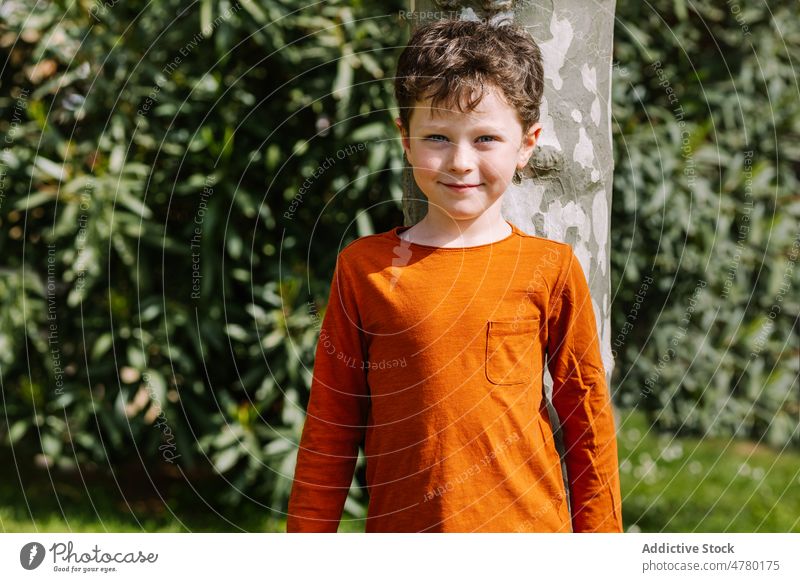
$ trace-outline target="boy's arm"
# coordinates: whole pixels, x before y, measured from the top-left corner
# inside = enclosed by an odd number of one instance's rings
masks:
[[[362,341],[361,323],[348,271],[340,255],[333,275],[329,299],[323,320],[316,350],[313,376],[306,418],[299,447],[294,480],[288,506],[287,532],[336,532],[354,472],[360,444],[364,436],[369,404],[366,370],[363,365],[366,358]]]
[[[622,532],[622,527],[617,448],[612,407],[599,348],[596,323],[589,290],[582,268],[572,249],[568,247],[566,264],[555,287],[553,300],[548,317],[548,367],[553,380],[553,404],[561,421],[571,499],[573,532]]]

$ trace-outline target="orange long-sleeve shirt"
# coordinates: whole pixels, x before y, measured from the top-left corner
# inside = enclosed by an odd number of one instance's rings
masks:
[[[503,240],[474,247],[443,248],[411,243],[398,238],[405,226],[355,240],[339,253],[317,346],[311,392],[288,510],[288,532],[336,532],[352,479],[360,445],[364,447],[369,501],[366,532],[458,532],[491,531],[521,532],[622,531],[622,522],[615,429],[590,296],[583,270],[569,245],[526,234],[510,223],[513,233]],[[542,375],[546,364],[554,381],[553,403],[563,427],[572,515],[567,504],[559,458],[545,404]]]

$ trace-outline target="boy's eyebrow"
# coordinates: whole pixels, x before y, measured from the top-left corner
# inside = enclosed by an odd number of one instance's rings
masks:
[[[435,123],[427,124],[422,123],[419,130],[426,131],[445,131],[453,129],[453,124],[437,124]],[[481,125],[471,129],[477,132],[484,133],[504,133],[504,130],[490,125]]]

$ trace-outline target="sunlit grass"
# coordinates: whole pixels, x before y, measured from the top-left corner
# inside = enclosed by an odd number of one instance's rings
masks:
[[[643,413],[625,411],[622,415],[618,434],[623,500],[623,519],[627,531],[659,532],[799,532],[800,526],[800,454],[797,450],[778,450],[754,442],[721,438],[673,438],[669,435],[658,435],[648,427]]]

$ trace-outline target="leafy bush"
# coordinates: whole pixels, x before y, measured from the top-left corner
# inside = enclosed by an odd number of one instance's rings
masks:
[[[399,221],[401,149],[393,147],[394,131],[388,109],[394,49],[404,31],[390,18],[374,18],[393,7],[331,1],[308,8],[297,2],[203,2],[188,10],[182,2],[171,0],[157,3],[40,3],[33,13],[25,2],[5,2],[1,45],[5,57],[2,131],[14,144],[5,150],[0,247],[3,255],[0,351],[6,419],[5,442],[58,466],[118,464],[137,456],[145,471],[168,470],[178,465],[189,474],[211,465],[231,481],[227,502],[236,503],[245,495],[279,509],[287,496],[310,380],[317,330],[315,316],[322,312],[338,245]]]
[[[612,231],[612,268],[619,290],[613,316],[620,403],[644,407],[658,426],[685,434],[761,437],[776,446],[800,442],[798,383],[800,339],[795,325],[800,311],[798,252],[800,248],[798,177],[800,157],[800,103],[794,66],[800,57],[800,27],[794,2],[749,4],[661,0],[651,4],[625,3],[618,4],[613,92],[616,163]]]

